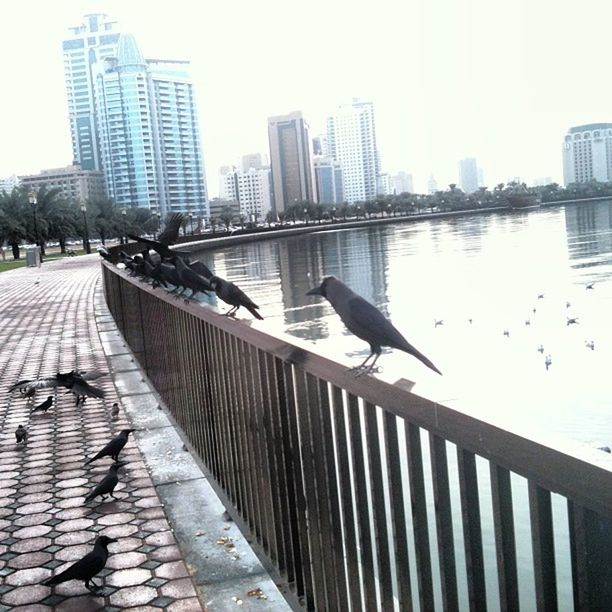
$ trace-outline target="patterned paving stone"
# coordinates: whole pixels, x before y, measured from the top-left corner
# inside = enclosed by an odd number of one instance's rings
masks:
[[[31,402],[17,393],[7,393],[8,383],[0,385],[0,549],[0,611],[9,610],[35,612],[119,612],[123,610],[171,610],[175,612],[202,611],[159,498],[134,440],[130,439],[120,457],[127,462],[116,490],[118,500],[95,500],[84,505],[84,498],[105,475],[111,463],[107,458],[85,466],[85,462],[122,429],[130,426],[123,414],[113,422],[109,407],[118,399],[112,379],[107,373],[94,383],[107,393],[103,401],[91,398],[77,408],[71,395],[53,390],[39,390],[34,402],[53,394],[54,404],[47,414],[31,414]],[[41,269],[24,268],[0,274],[0,370],[4,382],[38,378],[73,369],[111,371],[101,343],[93,306],[100,277],[97,255],[45,263]],[[50,588],[40,583],[48,577],[58,573],[91,550],[95,537],[103,532],[119,541],[110,545],[108,565],[95,579],[104,589],[98,597],[88,592],[81,581],[72,581]],[[29,429],[27,446],[16,447],[13,432],[19,423]],[[37,292],[30,290],[36,281]]]

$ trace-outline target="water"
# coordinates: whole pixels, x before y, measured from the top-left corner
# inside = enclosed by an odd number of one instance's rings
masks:
[[[311,344],[312,349],[351,365],[358,363],[370,352],[366,344],[348,333],[326,300],[304,295],[326,275],[333,274],[386,313],[405,336],[444,372],[441,378],[412,357],[398,351],[386,351],[380,359],[383,378],[392,382],[402,377],[416,382],[414,392],[534,439],[564,438],[591,446],[612,444],[611,402],[607,374],[612,355],[612,326],[609,322],[612,303],[612,201],[528,211],[421,221],[349,230],[338,230],[230,247],[200,256],[219,274],[236,282],[258,303],[265,318],[263,327],[273,332],[281,330]],[[567,317],[578,317],[578,324],[567,326]],[[545,366],[545,355],[553,359],[548,371]],[[586,341],[594,341],[595,350],[587,348]],[[592,291],[585,287],[594,281]]]

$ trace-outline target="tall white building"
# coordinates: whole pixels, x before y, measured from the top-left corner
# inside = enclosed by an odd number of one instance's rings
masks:
[[[374,112],[373,103],[354,98],[352,104],[339,107],[335,114],[327,119],[327,137],[329,154],[341,164],[343,175],[344,199],[350,203],[376,199],[378,175],[380,171],[377,150]]]
[[[15,187],[19,186],[20,182],[18,177],[15,175],[13,175],[8,177],[0,178],[0,193],[5,192],[10,194]]]
[[[565,185],[593,180],[604,182],[612,181],[612,123],[595,123],[570,128],[564,138],[563,153],[563,165]]]
[[[404,171],[401,171],[392,177],[393,185],[393,193],[398,195],[402,193],[413,193],[413,175]]]
[[[239,203],[240,213],[250,221],[264,221],[271,208],[271,188],[270,167],[255,168],[251,166],[247,170],[227,169],[220,174],[220,199],[237,201]]]
[[[476,158],[467,158],[459,161],[459,184],[463,191],[467,194],[477,191],[479,186],[478,169]]]

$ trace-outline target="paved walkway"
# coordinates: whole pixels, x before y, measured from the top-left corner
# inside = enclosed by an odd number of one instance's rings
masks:
[[[72,394],[37,392],[36,403],[53,393],[56,402],[47,414],[30,414],[30,404],[17,392],[9,395],[7,390],[16,380],[46,376],[71,369],[110,371],[99,337],[94,311],[94,290],[100,274],[97,255],[47,263],[41,268],[20,269],[0,274],[0,531],[0,610],[55,611],[166,610],[170,612],[196,612],[203,609],[142,457],[133,440],[129,441],[120,458],[128,463],[117,487],[119,501],[83,503],[83,498],[108,470],[109,460],[102,460],[88,466],[82,464],[120,430],[129,426],[123,410],[115,421],[109,411],[118,394],[109,374],[94,383],[106,391],[105,400],[88,399],[83,407],[76,408]],[[39,583],[88,552],[94,539],[102,533],[119,540],[109,546],[110,557],[103,573],[104,597],[93,597],[80,582],[72,581],[51,589]],[[27,447],[17,447],[13,431],[22,423],[29,431]]]

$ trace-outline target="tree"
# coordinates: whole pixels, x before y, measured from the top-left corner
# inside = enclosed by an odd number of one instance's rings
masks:
[[[234,218],[234,214],[232,210],[229,206],[225,206],[221,212],[220,217],[221,221],[225,227],[228,232]]]
[[[266,216],[266,222],[268,225],[268,227],[271,227],[271,224],[276,222],[278,219],[276,215],[273,211],[269,211]]]
[[[25,190],[14,188],[10,194],[3,192],[0,196],[0,244],[6,241],[11,248],[14,259],[20,259],[20,244],[27,234],[27,230],[25,224],[25,209],[27,198]]]

